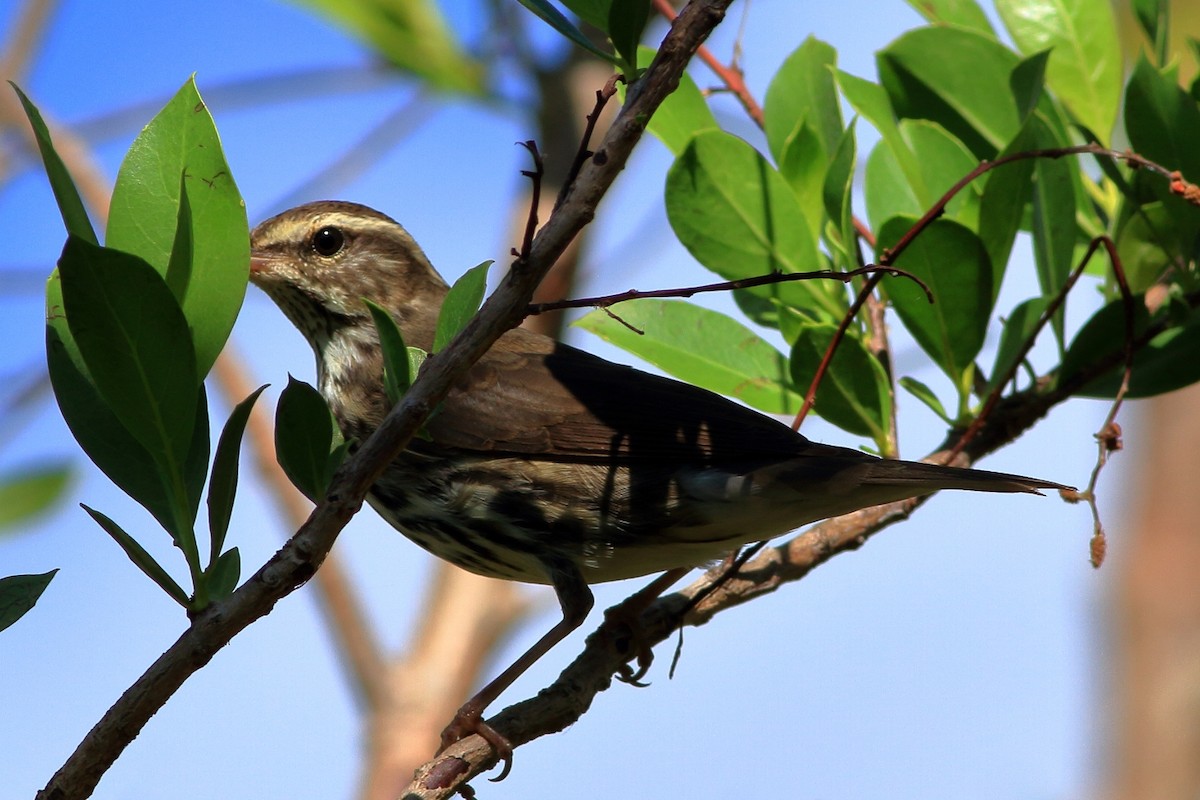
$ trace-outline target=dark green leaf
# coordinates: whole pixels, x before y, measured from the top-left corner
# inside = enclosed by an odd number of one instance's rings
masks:
[[[70,481],[71,473],[70,467],[65,462],[28,469],[20,473],[0,478],[0,532],[28,521],[49,509],[61,499]]]
[[[929,386],[914,378],[905,376],[900,378],[898,382],[900,386],[925,405],[949,425],[954,425],[954,418],[948,414],[940,400]]]
[[[994,31],[985,13],[975,0],[906,0],[909,4],[929,22],[966,28],[980,33],[994,36]]]
[[[313,502],[320,502],[328,487],[328,465],[333,448],[334,426],[329,409],[321,395],[311,386],[289,376],[289,383],[282,393],[277,408],[275,432],[275,443],[278,462],[293,484]]]
[[[578,46],[598,57],[613,64],[618,64],[618,59],[595,46],[578,28],[547,0],[517,0],[525,7],[549,25],[560,34]],[[607,14],[605,20],[598,23],[598,27],[602,29],[607,25]]]
[[[96,388],[123,425],[168,474],[179,474],[191,442],[196,414],[197,379],[188,325],[173,296],[160,275],[142,259],[70,237],[58,264],[68,325]]]
[[[383,359],[383,378],[385,391],[389,401],[393,405],[399,402],[411,385],[413,374],[410,370],[407,349],[401,332],[395,321],[387,310],[369,300],[364,300],[371,315],[379,337],[381,352]]]
[[[721,131],[707,131],[696,135],[668,172],[666,192],[667,215],[682,244],[706,267],[729,280],[781,272],[788,273],[818,270],[822,263],[798,204],[788,184],[759,153],[742,140]],[[798,307],[816,309],[837,319],[844,308],[831,295],[802,281],[761,287],[750,291],[758,297]]]
[[[137,541],[121,528],[118,524],[102,513],[81,503],[82,508],[115,540],[134,564],[179,604],[185,607],[190,607],[190,600],[186,593]]]
[[[1075,165],[1066,159],[1042,159],[1035,160],[1033,179],[1033,193],[1032,212],[1034,253],[1040,288],[1045,296],[1056,296],[1065,283],[1073,267],[1074,252],[1077,239],[1076,206],[1071,173]],[[1061,311],[1051,323],[1061,345],[1064,333],[1064,318]],[[1055,146],[1049,139],[1050,133],[1044,129],[1038,134],[1043,146]]]
[[[818,389],[813,410],[829,422],[853,434],[871,437],[881,451],[887,448],[891,399],[886,374],[876,358],[868,351],[856,334],[849,330],[840,343]],[[792,349],[790,363],[792,380],[799,390],[806,391],[833,339],[837,325],[821,323],[804,326]]]
[[[853,197],[854,170],[857,162],[857,141],[853,122],[846,130],[837,144],[825,175],[821,193],[824,214],[817,219],[829,218],[833,229],[829,237],[838,256],[837,261],[844,270],[858,267],[857,233],[854,224],[852,203]]]
[[[951,220],[939,219],[933,221],[908,247],[895,264],[924,281],[934,294],[935,303],[930,304],[924,292],[911,280],[893,279],[886,283],[887,292],[899,316],[918,343],[949,376],[963,394],[971,387],[964,379],[983,343],[992,304],[992,270],[990,260],[979,238],[967,228]],[[917,221],[910,217],[897,217],[884,224],[877,235],[880,247],[892,247]]]
[[[1194,356],[1200,351],[1200,314],[1194,313],[1183,325],[1169,328],[1155,337],[1135,355],[1128,396],[1132,398],[1148,397],[1186,387],[1200,380],[1200,360]],[[1122,354],[1126,337],[1125,313],[1121,299],[1105,306],[1087,321],[1071,343],[1064,357],[1060,372],[1061,380],[1069,380],[1102,359],[1117,360],[1117,366],[1084,386],[1077,394],[1088,397],[1113,398],[1120,385],[1124,368]],[[1133,298],[1135,317],[1135,336],[1140,336],[1150,322],[1142,296]]]
[[[817,150],[827,158],[833,153],[842,137],[843,125],[839,100],[833,74],[837,61],[836,49],[810,35],[783,63],[772,80],[764,101],[764,128],[771,153],[783,172],[784,155],[791,140],[802,125],[807,125],[816,136]]]
[[[236,495],[239,471],[239,451],[244,432],[255,402],[268,385],[264,384],[235,406],[224,426],[219,438],[213,462],[207,501],[210,536],[210,564],[215,561],[223,548]]]
[[[1025,121],[1036,110],[1044,94],[1045,72],[1051,51],[1047,50],[1035,53],[1020,61],[1014,68],[1010,77],[1010,84],[1020,120]]]
[[[68,170],[54,148],[49,131],[38,110],[17,85],[10,81],[12,87],[18,96],[33,130],[55,198],[68,233],[92,244],[99,244],[82,200]]]
[[[213,600],[219,600],[231,594],[237,586],[240,576],[240,556],[237,546],[219,555],[210,568],[207,577],[207,585],[209,597]]]
[[[1136,20],[1151,43],[1158,41],[1160,27],[1165,25],[1168,12],[1170,0],[1132,0],[1131,4]]]
[[[1200,105],[1168,76],[1153,68],[1145,58],[1140,57],[1127,86],[1124,118],[1132,148],[1141,155],[1170,169],[1177,170],[1190,179],[1200,174],[1200,148],[1196,148],[1196,131],[1200,130]],[[1195,207],[1170,193],[1163,180],[1142,179],[1149,193],[1162,204],[1174,221],[1173,229],[1163,232],[1176,242],[1172,251],[1191,253],[1200,230],[1200,216]]]
[[[881,83],[886,89],[897,115],[902,118],[927,119],[938,123],[966,145],[977,158],[991,158],[1016,135],[1019,125],[1017,110],[1013,103],[998,100],[1011,96],[1009,78],[1018,61],[1018,57],[990,36],[955,27],[925,27],[906,32],[877,55]]]
[[[994,365],[989,379],[988,390],[992,391],[998,386],[999,382],[1006,379],[1010,370],[1014,367],[1018,353],[1033,334],[1040,317],[1050,305],[1051,297],[1035,297],[1018,304],[1008,316],[1003,329]]]
[[[188,196],[186,179],[181,176],[179,198],[179,204],[173,241],[164,278],[181,306],[185,298],[191,279],[194,252],[191,203]]]
[[[195,349],[194,370],[198,376],[206,375],[225,343],[241,305],[248,276],[249,242],[245,208],[226,162],[213,121],[194,84],[190,79],[135,140],[124,160],[113,191],[106,246],[142,257],[172,284],[191,330]],[[179,230],[181,216],[191,219],[187,230]]]
[[[0,578],[0,632],[9,627],[25,614],[32,609],[58,570],[57,569],[41,574],[17,575]]]
[[[998,293],[1015,238],[1024,217],[1024,211],[1031,195],[1030,189],[1034,166],[1033,159],[1023,159],[1005,164],[987,173],[983,187],[980,208],[979,235],[985,246],[993,266],[993,302]],[[1037,146],[1040,123],[1036,118],[1028,118],[1014,139],[1003,149],[1003,155],[1031,150]]]
[[[150,511],[163,527],[169,530],[174,527],[175,507],[153,457],[127,430],[101,397],[89,375],[69,329],[63,310],[60,278],[56,269],[47,284],[46,342],[48,371],[59,408],[72,433],[90,459],[120,488]]]
[[[493,261],[487,260],[468,270],[454,283],[444,301],[439,314],[434,340],[433,352],[441,352],[478,311],[483,300],[486,288],[488,271]]]
[[[204,494],[204,488],[208,473],[209,459],[211,442],[207,399],[205,387],[203,383],[198,387],[196,406],[196,415],[191,442],[183,468],[183,477],[187,500],[187,528],[182,532],[185,537],[193,534],[199,507]],[[185,553],[193,550],[185,547]]]
[[[1112,5],[1109,0],[1056,0],[1052,4],[1042,0],[996,0],[996,8],[1019,50],[1026,55],[1050,50],[1046,78],[1048,85],[1076,117],[1102,140],[1107,141],[1116,120],[1121,92],[1123,56],[1118,40]]]
[[[785,357],[769,344],[740,323],[722,314],[687,302],[643,299],[620,304],[614,311],[624,320],[646,333],[640,336],[601,310],[591,312],[575,324],[632,353],[678,378],[738,399],[767,413],[794,413],[799,407],[801,398],[792,386]]]
[[[649,18],[651,0],[611,0],[608,18],[608,33],[616,51],[631,69],[636,69],[638,46]]]

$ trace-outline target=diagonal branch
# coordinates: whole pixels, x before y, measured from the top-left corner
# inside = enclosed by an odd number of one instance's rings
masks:
[[[428,359],[406,397],[335,475],[327,496],[290,541],[231,596],[199,613],[188,628],[107,711],[37,797],[43,800],[89,797],[102,776],[152,716],[192,674],[205,665],[231,639],[312,577],[344,526],[359,509],[368,490],[386,466],[402,450],[451,387],[503,332],[519,323],[537,283],[580,230],[593,219],[597,205],[624,166],[653,112],[674,88],[693,53],[722,18],[731,0],[694,0],[679,15],[643,78],[629,90],[626,103],[593,156],[583,167],[576,182],[534,241],[527,259],[513,269],[477,315],[444,351]]]

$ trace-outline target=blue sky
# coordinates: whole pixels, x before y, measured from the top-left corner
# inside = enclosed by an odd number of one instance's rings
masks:
[[[945,495],[856,553],[836,559],[801,583],[686,633],[683,659],[674,681],[656,664],[647,690],[616,686],[573,728],[520,749],[512,776],[488,797],[642,794],[668,798],[785,794],[800,797],[1065,797],[1085,794],[1098,753],[1097,729],[1103,719],[1105,595],[1114,567],[1094,573],[1086,562],[1090,516],[1053,498]],[[368,56],[352,40],[292,5],[251,0],[172,4],[63,2],[38,60],[21,82],[49,118],[97,133],[91,145],[110,180],[137,126],[94,126],[97,116],[133,103],[165,101],[192,72],[209,102],[253,224],[274,211],[298,186],[414,95],[412,84],[395,79],[343,96],[293,98],[249,109],[223,87],[252,77],[366,65]],[[180,632],[186,619],[76,507],[82,500],[141,532],[165,561],[174,556],[145,514],[85,464],[51,404],[0,424],[0,472],[63,456],[79,465],[69,503],[19,536],[0,537],[0,575],[62,568],[35,611],[0,636],[0,794],[27,797],[41,787],[103,711]],[[95,797],[346,797],[354,791],[362,732],[310,593],[300,590],[224,649],[155,717],[100,785]],[[535,133],[521,114],[452,103],[418,106],[409,132],[368,174],[336,190],[339,197],[374,205],[402,221],[448,278],[489,257],[504,263],[512,204],[526,157],[513,143]],[[648,139],[601,208],[581,294],[678,285],[708,278],[673,241],[661,205],[666,149]],[[0,376],[11,386],[41,366],[43,334],[40,285],[63,243],[61,224],[41,173],[19,163],[21,174],[0,192],[0,218],[14,223],[0,271]],[[873,53],[920,19],[901,0],[828,3],[756,0],[744,21],[744,63],[751,88],[760,99],[778,63],[811,32],[837,46],[843,70],[874,77]],[[365,511],[336,545],[359,581],[386,645],[404,642],[422,597],[428,557]],[[985,467],[1085,483],[1105,405],[1079,401],[1055,412],[1030,435],[987,461]],[[289,373],[312,379],[312,353],[265,297],[251,289],[232,341],[276,398]],[[247,566],[263,563],[286,535],[259,494],[249,489],[240,498],[231,534]],[[900,398],[903,452],[914,458],[936,444],[943,431],[912,399]],[[500,700],[519,700],[549,682],[579,648],[581,633],[555,649]],[[1118,458],[1103,478],[1105,521],[1117,532],[1136,439]],[[553,622],[553,601],[539,593],[545,606],[496,659],[503,664]],[[1034,292],[1032,264],[1013,265],[1000,305]],[[930,382],[937,381],[911,345],[899,354],[900,370]],[[737,4],[712,46],[725,55],[743,19]],[[609,605],[637,588],[629,583],[597,587],[597,607]],[[453,4],[456,25],[476,35],[475,3]],[[808,436],[854,445],[847,436],[813,420]],[[630,360],[577,330],[572,341],[612,358]],[[18,3],[1,1],[0,24],[7,31]]]

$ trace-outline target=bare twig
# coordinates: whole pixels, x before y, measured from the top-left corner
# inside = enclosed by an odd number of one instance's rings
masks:
[[[736,65],[728,66],[721,63],[707,47],[701,46],[696,54],[722,81],[730,92],[736,96],[748,115],[761,129],[764,125],[763,110],[747,87],[742,72]],[[653,0],[656,10],[668,21],[675,20],[676,13],[669,0]]]
[[[688,298],[700,293],[722,292],[788,282],[815,280],[835,280],[847,284],[855,277],[867,275],[903,277],[913,281],[925,292],[928,299],[933,302],[932,292],[924,282],[909,272],[890,266],[869,265],[858,269],[844,272],[826,270],[798,273],[787,273],[775,272],[765,275],[696,286],[654,290],[639,290],[633,289],[610,295],[530,304],[526,311],[530,316],[563,309],[578,308],[599,308],[604,309],[616,304],[636,299],[655,298]]]

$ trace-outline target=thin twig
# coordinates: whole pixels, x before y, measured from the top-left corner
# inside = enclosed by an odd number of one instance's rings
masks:
[[[761,107],[748,89],[741,71],[736,65],[727,66],[723,64],[705,46],[701,46],[696,54],[722,81],[730,92],[735,95],[747,113],[760,129],[764,127],[764,115]],[[659,14],[669,21],[675,20],[676,13],[669,0],[653,0],[655,7]]]
[[[596,126],[608,102],[616,93],[616,84],[625,80],[621,74],[614,74],[606,82],[603,88],[595,92],[595,103],[591,112],[585,116],[586,125],[575,157],[555,203],[555,209],[564,202],[570,191],[584,163],[597,155],[589,147]]]
[[[584,308],[607,308],[613,305],[635,299],[656,298],[688,298],[700,293],[722,292],[788,282],[814,280],[835,280],[847,284],[855,277],[866,275],[887,275],[906,278],[915,282],[925,292],[928,299],[933,303],[933,294],[924,282],[910,273],[892,266],[869,265],[858,269],[844,272],[826,270],[798,273],[787,273],[775,272],[765,275],[697,286],[655,290],[640,290],[632,289],[625,292],[595,297],[530,304],[525,311],[530,316],[563,309]]]

